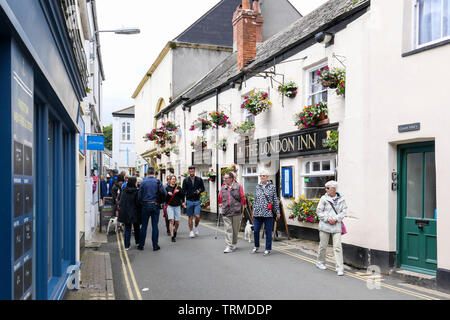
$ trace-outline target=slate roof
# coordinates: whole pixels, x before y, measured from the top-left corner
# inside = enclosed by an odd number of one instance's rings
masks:
[[[184,98],[188,98],[187,105],[221,87],[235,79],[242,77],[246,73],[259,67],[293,47],[297,46],[310,39],[319,32],[328,29],[343,19],[369,6],[371,0],[330,0],[307,15],[299,19],[282,31],[276,34],[264,42],[258,45],[256,59],[241,71],[237,71],[237,54],[233,53],[192,87],[180,95]],[[181,100],[177,99],[171,104],[161,112],[174,107],[174,103],[178,103]]]
[[[217,5],[212,8],[173,40],[179,42],[194,43],[233,47],[233,28],[231,22],[234,13],[236,9],[242,2],[242,0],[222,0]],[[192,5],[196,5],[194,1]]]
[[[130,115],[134,116],[135,114],[135,107],[134,105],[123,109],[121,109],[112,113],[113,116],[118,115]]]

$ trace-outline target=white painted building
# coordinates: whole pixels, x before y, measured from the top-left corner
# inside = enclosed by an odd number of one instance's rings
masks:
[[[158,125],[167,120],[175,121],[183,133],[177,143],[180,153],[162,157],[157,163],[182,163],[184,168],[174,168],[179,176],[189,164],[195,164],[201,173],[235,164],[238,168],[238,179],[250,193],[259,169],[264,168],[271,172],[271,178],[277,186],[285,209],[293,199],[303,195],[312,200],[324,193],[323,185],[327,180],[336,179],[349,207],[346,223],[349,233],[342,238],[345,263],[364,268],[375,265],[385,272],[405,269],[434,276],[438,287],[450,289],[450,255],[448,250],[450,221],[450,203],[445,191],[449,173],[446,169],[450,149],[446,124],[449,112],[445,102],[449,100],[446,77],[450,70],[448,59],[450,55],[450,29],[446,28],[450,14],[441,1],[415,0],[392,1],[372,0],[332,0],[293,23],[289,28],[258,45],[255,56],[244,63],[245,67],[237,69],[239,49],[183,94],[185,101],[175,101],[157,114]],[[230,116],[233,124],[249,119],[255,122],[256,131],[250,139],[242,139],[228,128],[201,130],[190,131],[189,127],[198,117],[205,117],[216,108]],[[298,129],[292,116],[307,106],[321,101],[327,104],[329,124]],[[326,66],[346,69],[346,97],[318,84],[317,72]],[[246,96],[257,89],[267,92],[272,103],[269,109],[253,118],[240,107]],[[288,220],[290,235],[318,240],[317,224]],[[298,95],[294,98],[282,97],[277,90],[278,85],[292,80],[298,85]],[[339,130],[339,148],[336,154],[322,144],[333,128]],[[284,179],[281,172],[286,169],[291,170],[292,196],[283,196]],[[194,152],[189,143],[198,136],[205,138],[208,146],[204,152]],[[217,181],[208,185],[211,202],[210,211],[215,215]],[[227,151],[217,150],[214,145],[217,138],[228,137]],[[320,32],[329,32],[331,42],[324,44]]]
[[[112,113],[113,117],[112,140],[112,168],[116,169],[120,172],[125,171],[130,175],[134,175],[136,168],[135,132],[135,107],[133,106],[116,111]]]

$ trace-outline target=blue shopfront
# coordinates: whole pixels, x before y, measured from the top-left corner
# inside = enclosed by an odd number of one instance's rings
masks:
[[[77,119],[80,103],[85,93],[82,77],[77,66],[73,51],[73,46],[66,29],[65,18],[59,0],[36,0],[30,1],[0,0],[0,143],[2,150],[0,165],[4,173],[0,189],[1,198],[0,231],[2,238],[0,249],[2,256],[0,263],[0,299],[61,299],[66,289],[71,269],[77,264],[76,253],[76,150]]]

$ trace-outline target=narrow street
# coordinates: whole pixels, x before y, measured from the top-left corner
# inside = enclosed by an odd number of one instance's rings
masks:
[[[119,243],[122,239],[122,233],[117,234],[111,233],[108,237],[108,243],[102,247],[102,251],[108,251],[111,256],[116,299],[121,300],[285,300],[301,299],[312,300],[318,299],[395,300],[432,300],[446,298],[438,292],[409,286],[396,279],[387,279],[383,275],[379,289],[369,289],[364,270],[351,270],[346,266],[345,276],[338,277],[331,263],[327,263],[328,270],[321,271],[315,267],[315,258],[300,251],[286,241],[274,242],[271,256],[264,257],[262,253],[250,254],[253,245],[244,240],[241,232],[238,244],[238,249],[232,253],[224,254],[224,233],[221,225],[216,241],[216,225],[209,221],[201,221],[200,236],[193,239],[189,238],[189,231],[186,217],[182,216],[176,244],[171,242],[165,231],[164,219],[160,219],[160,251],[152,252],[151,237],[147,237],[147,245],[144,251],[138,251],[134,245],[126,253],[122,244],[118,247]],[[151,234],[150,226],[147,234]]]

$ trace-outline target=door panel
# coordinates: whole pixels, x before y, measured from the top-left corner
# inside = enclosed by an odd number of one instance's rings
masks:
[[[436,177],[435,162],[434,143],[399,146],[399,150],[399,217],[400,221],[399,236],[400,241],[399,246],[399,258],[400,266],[424,272],[435,272],[437,267],[436,232],[436,222],[435,218],[436,206]]]

